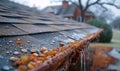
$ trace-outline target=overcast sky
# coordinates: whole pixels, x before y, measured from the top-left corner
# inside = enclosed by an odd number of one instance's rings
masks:
[[[38,8],[38,9],[42,9],[48,6],[53,5],[61,5],[61,3],[59,2],[50,2],[53,0],[10,0],[21,4],[23,4],[31,7],[35,7],[34,6]],[[109,6],[108,5],[109,10],[110,8],[116,16],[120,16],[120,10],[116,9],[115,7]]]
[[[48,6],[55,5],[61,5],[61,3],[60,2],[54,3],[56,2],[52,2],[52,0],[10,0],[21,4],[23,4],[31,7],[35,7],[34,6],[38,8],[38,9],[42,9]]]

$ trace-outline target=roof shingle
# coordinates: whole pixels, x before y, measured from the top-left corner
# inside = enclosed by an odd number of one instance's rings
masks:
[[[9,59],[12,56],[17,56],[12,52],[17,51],[21,53],[19,54],[21,55],[25,54],[19,51],[21,50],[21,48],[27,49],[29,51],[34,48],[38,50],[39,50],[43,47],[48,47],[46,48],[50,49],[58,47],[59,49],[59,43],[61,42],[67,45],[68,42],[80,39],[87,35],[87,34],[96,33],[97,33],[99,29],[95,27],[88,25],[84,24],[86,23],[81,23],[71,20],[65,20],[57,16],[47,13],[41,12],[33,8],[30,8],[26,6],[19,4],[6,0],[0,0],[0,69],[1,71],[3,67],[7,65],[7,66],[11,66],[12,65]],[[16,42],[18,39],[21,40],[22,46],[18,45]],[[31,52],[29,52],[25,53],[28,54]],[[15,69],[12,66],[13,70]]]

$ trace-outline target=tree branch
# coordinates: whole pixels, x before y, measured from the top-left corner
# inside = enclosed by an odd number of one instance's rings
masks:
[[[120,9],[120,7],[114,4],[115,3],[111,3],[101,2],[103,3],[99,3],[97,4],[106,5],[104,4],[109,5],[116,7],[118,9]]]
[[[105,9],[104,12],[108,10],[103,4],[99,4],[98,2],[98,6],[99,5],[103,8]]]
[[[77,0],[79,1],[79,5],[81,9],[82,11],[83,9],[83,8],[81,0]]]
[[[79,1],[79,4],[76,3],[71,0],[68,1],[75,5],[79,8],[81,9],[79,10],[83,10],[83,8],[81,0],[77,0]]]
[[[86,5],[89,5],[90,0],[88,0],[86,3]]]
[[[85,11],[91,6],[96,4],[100,2],[100,0],[96,0],[96,1],[90,4],[87,4],[84,10]],[[88,1],[89,1],[90,0],[88,0]]]
[[[89,6],[94,5],[100,2],[102,0],[96,0],[96,1],[90,4],[89,5]]]
[[[70,0],[68,1],[70,2],[78,7],[80,6],[76,3]]]

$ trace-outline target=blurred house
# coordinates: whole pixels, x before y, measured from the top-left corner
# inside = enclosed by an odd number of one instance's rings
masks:
[[[69,4],[69,2],[65,0],[63,2],[62,0],[62,5],[53,6],[49,6],[43,9],[42,12],[48,12],[53,14],[58,15],[66,19],[71,19],[76,20],[80,22],[81,20],[81,10],[74,4]],[[90,11],[86,11],[85,16],[85,21],[88,21],[94,18],[94,14],[91,12]]]

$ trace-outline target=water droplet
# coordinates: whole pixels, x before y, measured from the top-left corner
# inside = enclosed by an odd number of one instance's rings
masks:
[[[17,51],[15,51],[14,54],[17,55],[20,53]]]
[[[52,43],[55,43],[54,39],[53,41],[52,39]]]
[[[27,41],[27,43],[30,43],[30,41]]]
[[[19,37],[17,40],[21,40]]]
[[[12,44],[13,46],[15,45],[13,44]]]
[[[15,51],[17,50],[16,48]]]
[[[53,45],[52,41],[50,44]]]
[[[19,47],[22,48],[24,47]]]
[[[8,51],[11,53],[12,53],[12,51]]]
[[[8,51],[5,53],[9,54],[11,52]]]
[[[10,40],[9,43],[10,43],[14,42]]]

